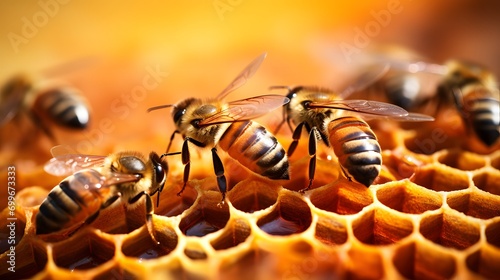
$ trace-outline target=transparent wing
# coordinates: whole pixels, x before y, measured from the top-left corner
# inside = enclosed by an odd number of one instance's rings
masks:
[[[434,121],[434,117],[428,115],[416,113],[411,113],[411,112],[407,114],[409,115],[403,116],[390,116],[376,115],[372,115],[360,113],[362,115],[365,120],[378,119],[383,119],[395,121],[413,122]]]
[[[54,157],[45,164],[44,169],[47,173],[58,176],[63,176],[67,175],[72,174],[81,170],[96,167],[102,166],[106,157],[107,156],[89,155],[79,154],[73,151],[66,146],[56,146],[51,149],[52,156]]]
[[[409,115],[398,117],[393,117],[389,118],[392,120],[401,121],[415,122],[428,121],[433,121],[435,120],[434,117],[428,115],[417,113],[413,113],[411,112],[407,114]]]
[[[110,175],[105,177],[104,186],[107,186],[120,184],[132,182],[136,182],[141,179],[141,176],[137,174],[133,174],[117,173],[112,172]]]
[[[0,126],[2,126],[8,122],[13,119],[13,118],[18,112],[21,106],[21,105],[23,98],[22,94],[14,94],[16,95],[12,95],[7,99],[2,101],[0,105]]]
[[[263,115],[288,103],[290,101],[287,97],[280,95],[263,95],[230,102],[227,108],[210,117],[206,118],[198,124],[202,126],[239,121],[254,119]]]
[[[449,70],[447,66],[429,62],[427,58],[411,50],[403,48],[399,46],[387,46],[381,49],[367,52],[359,55],[359,60],[363,62],[364,65],[370,65],[387,64],[392,68],[413,73],[424,72],[440,75],[445,75]]]
[[[406,71],[412,73],[424,72],[426,73],[438,75],[445,75],[448,71],[448,67],[444,65],[429,63],[422,61],[413,61],[415,62],[407,61],[393,61],[390,63],[390,67],[400,70]]]
[[[389,71],[390,67],[390,63],[384,63],[382,64],[377,64],[371,67],[366,71],[362,72],[356,79],[353,84],[350,85],[342,91],[339,95],[341,99],[344,99],[350,95],[354,92],[361,91],[372,85],[374,83],[382,78]]]
[[[387,103],[375,101],[361,100],[331,100],[333,101],[319,102],[314,102],[309,105],[310,108],[327,108],[350,111],[370,115],[379,116],[396,117],[400,117],[407,116],[409,113],[401,107]]]
[[[225,98],[229,93],[235,90],[245,84],[249,78],[251,78],[256,72],[264,60],[267,55],[267,53],[263,53],[258,57],[251,62],[221,93],[220,92],[216,98],[216,100],[220,100]]]
[[[0,94],[0,127],[9,121],[17,114],[21,107],[25,96],[30,89],[29,82],[26,77],[21,75],[13,78],[8,81],[2,88]]]
[[[51,78],[74,72],[80,70],[88,68],[95,65],[103,60],[103,58],[99,56],[95,55],[86,56],[77,58],[52,66],[46,68],[39,71],[42,76],[46,78]]]
[[[354,92],[362,91],[385,76],[387,73],[412,74],[417,75],[424,85],[424,88],[428,88],[425,85],[430,83],[431,88],[435,87],[436,81],[448,73],[449,67],[444,65],[431,63],[420,60],[415,60],[400,59],[384,54],[379,54],[371,56],[371,62],[361,67],[363,69],[352,84],[350,85],[341,92],[340,97],[345,99]]]
[[[71,176],[66,179],[71,189],[78,191],[80,190],[85,191],[99,190],[100,193],[103,194],[107,187],[114,185],[137,181],[140,179],[140,175],[117,173],[111,173],[107,176],[102,174],[98,171],[94,169],[86,169],[78,171]]]

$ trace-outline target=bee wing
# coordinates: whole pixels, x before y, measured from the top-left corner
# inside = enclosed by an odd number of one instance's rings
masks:
[[[427,62],[422,57],[411,57],[413,58],[393,56],[389,54],[378,53],[376,54],[368,54],[364,55],[365,63],[359,68],[362,68],[361,74],[358,75],[353,84],[344,89],[339,97],[345,98],[354,92],[363,90],[383,77],[389,72],[412,73],[421,75],[424,81],[437,79],[447,74],[449,70],[449,66]]]
[[[40,72],[43,77],[50,78],[56,77],[79,70],[87,68],[96,64],[102,60],[102,57],[94,55],[89,56],[81,57],[55,65],[49,67],[44,69],[40,70]]]
[[[129,174],[112,172],[109,176],[106,176],[106,178],[104,182],[103,181],[104,186],[108,186],[126,183],[132,182],[136,182],[141,178],[140,175],[136,174]]]
[[[218,100],[224,99],[229,93],[235,90],[245,84],[249,78],[251,78],[256,72],[264,60],[267,55],[267,53],[265,52],[251,62],[221,93],[220,92],[216,98]]]
[[[448,66],[438,64],[430,63],[422,61],[394,61],[390,62],[391,69],[392,68],[405,71],[412,73],[424,72],[429,74],[433,74],[441,76],[447,74],[448,70]]]
[[[447,66],[430,62],[427,57],[408,49],[397,46],[386,46],[381,49],[377,49],[362,53],[358,55],[358,64],[365,66],[371,66],[383,64],[388,64],[393,69],[414,73],[419,72],[425,72],[440,75],[444,75],[449,71]]]
[[[19,110],[21,106],[23,93],[17,93],[12,96],[10,96],[7,100],[3,101],[1,105],[0,106],[0,126],[2,126],[9,121],[16,115]]]
[[[365,89],[374,83],[382,78],[390,69],[390,63],[384,63],[382,64],[376,64],[371,67],[366,71],[362,72],[360,76],[356,78],[353,84],[350,85],[342,91],[339,95],[340,99],[345,99],[354,92],[361,91]]]
[[[11,88],[6,88],[6,86],[1,90],[0,95],[2,98],[0,106],[0,127],[6,123],[12,119],[17,113],[21,107],[24,97],[26,93],[26,88],[22,86],[17,86],[15,85]]]
[[[361,113],[366,120],[375,119],[384,119],[396,121],[413,122],[434,121],[434,117],[428,115],[417,113],[411,113],[411,112],[407,114],[409,115],[403,116],[390,116],[370,115],[366,115],[362,113]]]
[[[407,116],[397,117],[393,117],[391,118],[392,120],[403,121],[417,122],[424,121],[433,121],[435,120],[434,117],[428,115],[417,113],[413,113],[409,112]]]
[[[309,106],[311,108],[329,108],[349,111],[375,116],[399,117],[406,116],[410,113],[398,106],[387,103],[375,101],[363,100],[331,100],[333,101],[311,103]]]
[[[253,119],[261,116],[288,103],[290,101],[287,97],[280,95],[261,95],[263,96],[258,96],[235,101],[228,103],[228,107],[214,115],[204,119],[199,124],[200,126],[213,125],[213,124],[226,123]]]
[[[107,156],[89,155],[79,154],[73,151],[67,147],[60,145],[52,148],[51,152],[54,157],[45,164],[44,169],[47,173],[58,176],[62,176],[74,173],[81,170],[95,167],[102,166],[106,157]]]

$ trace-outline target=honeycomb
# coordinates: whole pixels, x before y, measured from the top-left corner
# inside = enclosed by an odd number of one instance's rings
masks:
[[[414,152],[405,145],[416,135],[410,130],[403,131],[392,129],[392,135],[386,134],[380,141],[383,148],[383,171],[370,188],[350,182],[342,176],[336,160],[324,146],[317,164],[317,175],[311,190],[303,194],[297,191],[307,184],[307,141],[301,141],[295,154],[290,158],[292,179],[288,181],[272,181],[253,174],[230,158],[224,160],[230,188],[227,194],[227,203],[219,207],[221,195],[218,191],[209,158],[202,153],[194,159],[192,176],[181,196],[176,195],[182,187],[182,166],[179,159],[168,158],[171,168],[168,180],[153,218],[154,232],[160,244],[154,244],[146,230],[143,206],[133,211],[120,207],[106,208],[91,226],[84,227],[68,237],[64,235],[50,235],[42,238],[35,235],[34,219],[40,203],[48,193],[48,189],[35,186],[25,188],[17,193],[14,213],[16,220],[15,234],[9,232],[7,225],[11,216],[7,207],[1,212],[0,229],[3,236],[15,235],[15,274],[8,271],[10,246],[6,238],[1,241],[0,271],[2,279],[32,278],[37,279],[267,279],[322,279],[341,278],[358,279],[401,278],[434,279],[466,278],[470,279],[497,278],[500,271],[500,149],[484,155],[461,149],[443,149],[429,155]],[[19,182],[33,176],[51,177],[38,172],[17,174]],[[291,143],[289,135],[284,132],[277,135],[285,147]]]

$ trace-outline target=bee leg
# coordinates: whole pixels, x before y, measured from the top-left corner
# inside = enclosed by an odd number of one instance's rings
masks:
[[[307,187],[299,191],[299,192],[303,193],[311,188],[312,184],[313,181],[315,176],[316,160],[317,141],[319,133],[316,127],[313,127],[310,132],[309,135],[308,152],[310,157],[309,166],[309,183]]]
[[[347,171],[343,166],[341,166],[341,170],[345,177],[351,182],[353,181],[352,178]]]
[[[82,228],[92,223],[99,215],[99,209],[98,211],[90,216],[81,224],[75,228],[72,229],[68,232],[63,235],[70,237],[77,232]]]
[[[283,118],[281,122],[280,122],[273,133],[274,134],[276,135],[280,130],[284,123],[286,122],[291,132],[293,132],[293,129],[291,125],[290,118],[291,117],[287,116],[287,109],[284,105],[283,108],[283,114],[282,112]]]
[[[173,132],[170,138],[169,143],[166,150],[166,153],[168,153],[172,144],[174,138],[176,134],[181,133],[177,130]]]
[[[278,125],[274,131],[273,134],[276,135],[280,130],[282,126],[286,121],[286,120],[284,117],[283,119]]]
[[[102,204],[100,208],[101,210],[106,208],[113,204],[117,199],[121,197],[121,194],[119,193],[111,197]]]
[[[293,137],[293,140],[288,149],[287,154],[288,157],[291,157],[297,146],[301,135],[302,129],[305,124],[304,121],[297,126],[293,132],[292,139]]]
[[[224,169],[223,164],[220,158],[217,154],[217,152],[216,148],[212,148],[212,153],[214,170],[215,174],[217,177],[217,183],[220,191],[222,195],[222,199],[220,203],[218,205],[220,208],[225,202],[225,198],[227,186],[227,182],[226,178],[224,174]]]
[[[139,200],[142,196],[146,196],[145,204],[146,210],[146,226],[149,234],[154,243],[159,244],[160,244],[156,239],[154,235],[154,230],[152,220],[153,215],[154,211],[153,208],[153,204],[151,196],[147,193],[144,191],[129,199],[128,204],[133,204]]]
[[[161,185],[160,188],[155,190],[154,192],[150,193],[150,196],[154,196],[156,193],[157,197],[157,200],[156,207],[159,207],[160,199],[160,193],[162,192],[164,185]]]
[[[101,207],[94,213],[87,218],[83,223],[64,234],[69,237],[76,233],[79,230],[85,226],[89,225],[95,221],[99,215],[101,210],[109,206],[115,202],[120,196],[120,193],[116,195],[111,197],[101,205]]]
[[[163,190],[163,189],[165,185],[165,181],[164,183],[160,185],[161,186],[149,195],[152,196],[156,194],[157,194],[157,202],[156,207],[158,207],[160,202],[160,195]],[[163,157],[173,155],[177,155],[182,153],[180,152],[174,152],[170,153],[165,153],[160,156],[160,160],[162,160]],[[168,165],[166,165],[164,167],[165,169],[164,171],[167,175],[168,173]],[[166,164],[166,162],[164,163]]]
[[[87,218],[84,222],[83,224],[82,224],[71,232],[67,235],[70,236],[84,226],[89,225],[95,221],[99,215],[101,210],[106,208],[115,202],[120,196],[120,194],[118,194],[111,197],[102,204],[99,210],[98,210]]]
[[[190,168],[190,154],[188,144],[188,140],[185,140],[183,144],[182,149],[181,156],[183,165],[185,165],[184,169],[183,180],[183,184],[182,188],[177,194],[177,196],[180,196],[184,190],[186,186],[187,182],[189,178]]]
[[[179,196],[181,195],[185,188],[189,178],[190,168],[190,155],[188,143],[190,142],[194,144],[199,147],[203,147],[207,146],[198,141],[188,137],[184,140],[181,153],[182,163],[185,165],[184,170],[183,181],[183,185],[182,189],[176,194]]]
[[[292,131],[292,134],[294,130],[293,130],[290,117],[288,116],[286,121],[288,126],[290,130],[291,133]]]

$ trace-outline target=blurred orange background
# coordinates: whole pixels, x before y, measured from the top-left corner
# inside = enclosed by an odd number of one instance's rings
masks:
[[[82,60],[91,62],[57,74],[59,78],[78,88],[86,95],[93,110],[91,127],[85,132],[69,133],[57,130],[56,136],[62,144],[68,144],[79,152],[101,154],[124,149],[132,149],[147,152],[153,149],[162,153],[174,128],[169,110],[146,113],[146,109],[152,106],[173,103],[188,96],[203,97],[214,97],[253,59],[263,52],[268,52],[268,57],[252,80],[231,95],[230,100],[269,93],[268,87],[272,85],[317,85],[334,88],[339,87],[352,67],[342,50],[342,46],[352,46],[354,50],[363,50],[379,43],[393,43],[406,45],[439,62],[452,57],[457,57],[478,62],[500,74],[499,1],[421,1],[399,0],[361,1],[260,1],[238,0],[176,1],[102,1],[41,0],[37,1],[1,1],[0,6],[0,62],[0,81],[4,81],[17,72],[32,72],[38,74],[63,64]],[[40,164],[50,158],[49,150],[52,145],[40,132],[21,146],[18,140],[25,137],[18,126],[1,127],[1,169],[15,163],[20,173],[33,169],[39,172]],[[21,179],[18,185],[35,183]],[[145,91],[144,83],[155,77]]]

